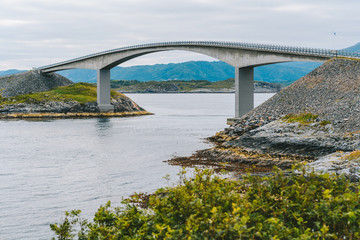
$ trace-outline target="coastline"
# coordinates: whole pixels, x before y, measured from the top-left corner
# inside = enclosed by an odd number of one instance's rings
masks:
[[[65,119],[88,118],[99,118],[122,117],[140,116],[147,115],[152,115],[154,114],[147,111],[135,111],[133,112],[105,112],[93,113],[83,112],[75,113],[71,112],[67,113],[16,113],[2,114],[0,115],[0,119]]]
[[[306,163],[320,171],[339,174],[343,172],[347,178],[360,179],[360,116],[359,111],[360,99],[358,90],[360,86],[360,62],[346,59],[331,59],[310,73],[284,89],[262,104],[235,121],[232,125],[219,132],[215,136],[208,138],[215,146],[209,149],[199,151],[188,157],[176,157],[168,161],[169,164],[188,167],[199,166],[212,166],[218,170],[242,171],[247,166],[253,171],[263,171],[265,166],[270,172],[273,166],[283,169],[290,169],[293,164]]]

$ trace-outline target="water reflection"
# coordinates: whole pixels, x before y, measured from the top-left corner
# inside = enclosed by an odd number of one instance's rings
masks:
[[[226,118],[233,116],[234,96],[230,94],[189,94],[185,95],[139,94],[134,96],[134,101],[157,115],[129,118],[65,119],[46,121],[0,121],[0,239],[18,239],[41,240],[50,239],[53,235],[48,225],[60,220],[66,210],[81,209],[84,217],[91,218],[99,206],[111,200],[115,207],[119,205],[122,197],[126,197],[135,192],[151,192],[167,184],[163,178],[167,173],[174,177],[174,183],[181,168],[169,165],[162,161],[170,159],[173,155],[186,156],[197,150],[210,147],[201,140],[226,127]]]
[[[98,136],[106,136],[108,135],[110,131],[113,126],[112,122],[111,122],[110,118],[97,118],[96,121],[96,125],[95,123],[97,134],[98,132]]]

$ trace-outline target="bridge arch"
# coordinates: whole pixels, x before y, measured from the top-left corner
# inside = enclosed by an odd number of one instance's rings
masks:
[[[203,54],[218,59],[235,67],[235,118],[240,117],[252,109],[254,105],[253,81],[254,77],[254,67],[276,63],[298,61],[302,61],[323,62],[333,57],[341,55],[348,56],[348,53],[330,50],[303,48],[283,46],[243,43],[209,42],[196,42],[173,42],[146,44],[115,49],[89,55],[39,68],[41,72],[45,73],[78,68],[97,70],[98,105],[102,111],[108,111],[113,109],[110,103],[110,69],[120,64],[140,56],[163,51],[181,50]]]
[[[221,44],[217,42],[178,42],[173,43],[169,43],[149,44],[110,50],[50,65],[38,68],[44,73],[76,68],[91,69],[95,70],[112,68],[129,60],[145,55],[158,52],[166,51],[179,50],[203,54],[227,63],[235,67],[246,67],[253,66],[253,67],[270,64],[283,62],[302,61],[322,61],[329,59],[329,56],[324,56],[312,54],[301,53],[297,47],[291,52],[284,47],[277,50],[271,45],[245,45],[241,47],[235,43]]]

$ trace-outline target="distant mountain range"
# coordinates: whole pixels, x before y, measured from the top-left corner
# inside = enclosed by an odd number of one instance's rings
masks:
[[[160,81],[171,80],[207,80],[213,82],[228,79],[234,77],[234,68],[226,63],[218,61],[211,62],[201,61],[189,61],[191,62],[163,64],[147,65],[127,67],[116,67],[111,70],[111,79],[116,80]],[[261,81],[273,83],[278,83],[285,86],[288,85],[307,74],[317,67],[321,65],[321,63],[308,62],[291,62],[287,63],[272,64],[255,68],[254,73],[254,79],[257,81]],[[57,72],[75,82],[96,82],[96,70],[80,69],[74,69]],[[0,76],[22,72],[24,71],[11,69],[13,70],[0,71]],[[354,51],[360,51],[360,43],[343,50]]]
[[[217,61],[213,62],[199,61],[189,61],[191,62],[165,64],[147,65],[127,67],[116,67],[111,70],[111,79],[116,80],[127,80],[150,81],[181,80],[198,80],[219,81],[235,77],[234,76],[234,67],[223,62]],[[291,63],[286,63],[269,65],[255,68],[254,75],[255,80],[259,81],[279,83],[283,85],[288,85],[294,81],[305,75],[320,65],[320,63],[302,62],[293,62]],[[88,70],[83,69],[79,70],[65,70],[58,73],[75,82],[83,81],[86,82],[96,82],[96,72],[93,70]]]
[[[213,62],[199,61],[190,61],[192,62],[149,65],[126,67],[116,67],[111,70],[111,79],[116,80],[136,80],[144,82],[147,81],[184,80],[207,80],[213,82],[228,79],[234,77],[234,68],[226,63],[218,61]],[[293,62],[291,63],[274,64],[255,68],[254,75],[255,80],[273,83],[278,83],[284,85],[288,85],[305,75],[320,65],[320,63],[302,62]],[[96,82],[96,70],[80,69],[74,69],[57,72],[63,76],[66,77],[75,82]],[[0,71],[0,76],[23,72],[19,70],[8,70],[6,71]]]
[[[0,71],[0,76],[3,76],[15,74],[25,72],[28,70],[21,70],[12,69],[8,70]]]
[[[343,50],[356,52],[360,52],[360,42],[350,47],[343,49]]]

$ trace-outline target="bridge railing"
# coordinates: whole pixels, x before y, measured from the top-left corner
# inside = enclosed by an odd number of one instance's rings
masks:
[[[111,53],[121,52],[122,51],[138,49],[155,47],[190,46],[201,46],[224,47],[228,47],[249,50],[272,52],[291,54],[296,54],[313,56],[324,57],[343,57],[360,58],[360,53],[341,50],[336,50],[313,48],[296,47],[266,44],[262,44],[239,42],[228,42],[206,41],[180,41],[176,42],[171,42],[153,43],[137,45],[113,49],[92,54],[57,63],[44,66],[37,69],[42,70],[75,62]]]

